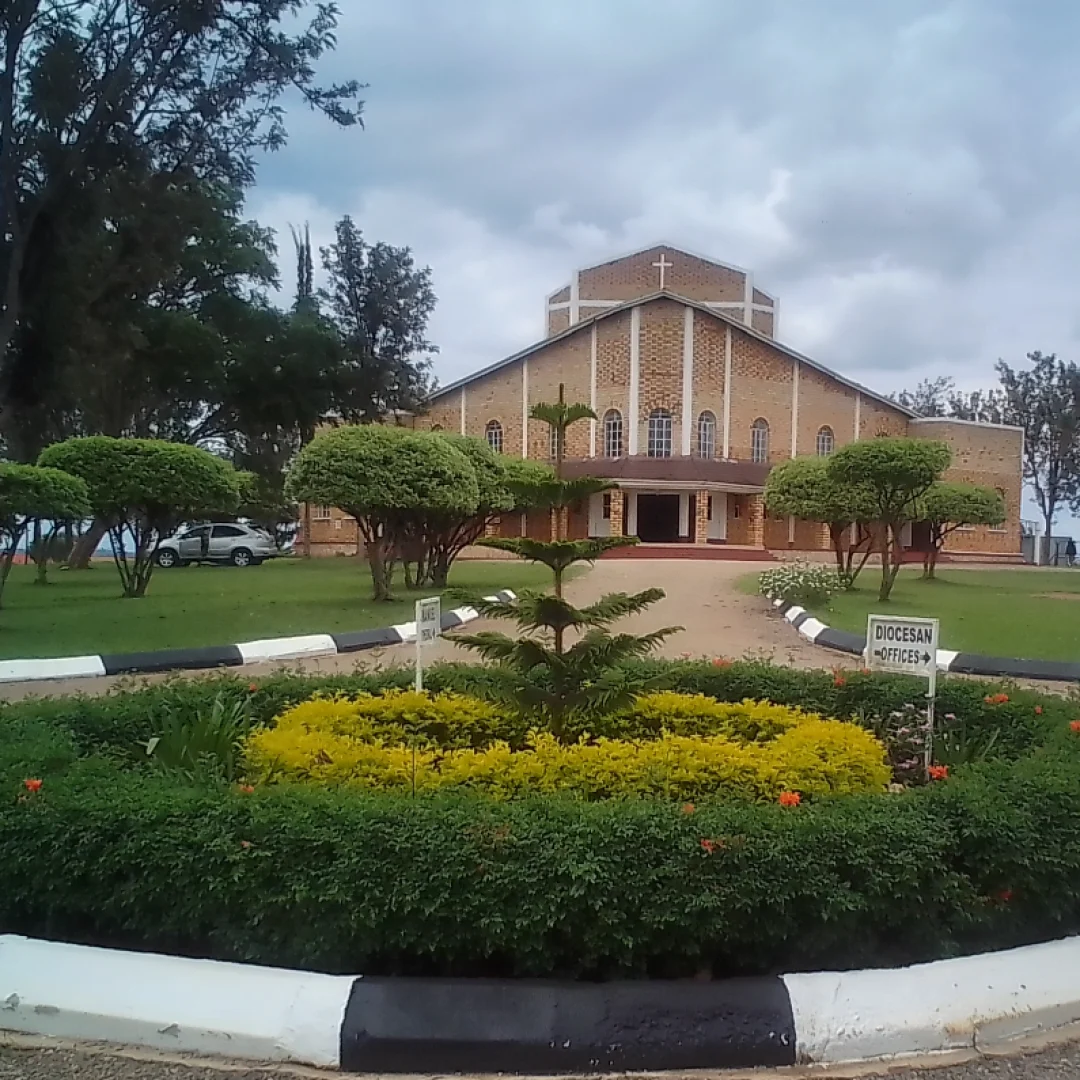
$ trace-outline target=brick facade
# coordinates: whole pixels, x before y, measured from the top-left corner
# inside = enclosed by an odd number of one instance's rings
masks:
[[[747,273],[669,248],[655,248],[578,272],[571,284],[548,296],[548,338],[433,396],[428,411],[414,420],[417,428],[456,431],[483,438],[497,424],[504,454],[547,460],[550,452],[548,426],[523,419],[533,404],[556,401],[561,383],[567,401],[591,402],[599,420],[573,425],[566,449],[567,459],[595,459],[588,469],[604,476],[605,416],[621,421],[620,457],[648,455],[650,415],[660,409],[670,418],[671,457],[702,457],[701,418],[706,413],[715,470],[699,461],[694,481],[667,479],[659,462],[646,473],[653,481],[619,479],[620,488],[612,492],[606,526],[612,536],[633,528],[638,501],[625,499],[626,491],[680,493],[678,522],[661,522],[667,540],[767,547],[782,550],[827,550],[829,532],[819,524],[765,515],[760,482],[725,481],[721,474],[763,455],[770,466],[794,456],[827,453],[858,438],[907,435],[940,439],[952,446],[954,458],[948,477],[998,488],[1004,495],[1009,516],[1004,528],[961,530],[950,536],[947,550],[1015,555],[1020,551],[1021,432],[1007,427],[918,419],[871,391],[858,387],[771,339],[776,301],[754,285]],[[330,519],[311,522],[312,549],[356,552],[356,523],[334,510]],[[548,514],[530,514],[501,522],[502,534],[544,537],[551,531]],[[571,535],[586,535],[590,526],[588,508],[578,508],[565,523]],[[726,512],[709,519],[709,496],[726,491]],[[660,259],[665,261],[665,292],[658,292]],[[649,500],[649,506],[673,507],[673,501]]]

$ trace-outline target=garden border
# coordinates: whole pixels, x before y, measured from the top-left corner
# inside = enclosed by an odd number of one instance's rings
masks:
[[[410,622],[363,631],[295,636],[257,640],[229,645],[170,649],[144,652],[0,661],[0,684],[29,681],[101,677],[110,675],[159,673],[176,670],[194,670],[236,666],[262,662],[328,656],[412,642],[416,637],[416,622]],[[441,623],[442,630],[452,629],[477,619],[476,608],[465,606],[443,613]],[[511,601],[517,597],[512,590],[501,590],[485,600]]]
[[[939,671],[950,673],[1049,681],[1080,682],[1080,663],[1075,662],[1014,658],[1001,658],[938,648],[937,665]],[[771,599],[772,605],[802,636],[813,644],[844,653],[861,656],[865,654],[866,636],[831,628],[807,612],[805,608],[779,599]]]
[[[291,1061],[358,1072],[408,1073],[507,1072],[534,1074],[735,1068],[868,1061],[981,1047],[1066,1026],[1080,1019],[1080,937],[898,969],[808,973],[708,982],[635,981],[600,984],[537,981],[383,978],[339,976],[66,944],[0,935],[0,1029],[28,1035],[134,1044],[161,1050],[267,1061]]]

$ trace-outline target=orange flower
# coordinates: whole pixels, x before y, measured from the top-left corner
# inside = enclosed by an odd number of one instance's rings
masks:
[[[689,815],[694,813],[696,809],[695,805],[691,802],[687,802],[681,807],[682,813]]]
[[[253,682],[250,682],[248,688],[249,692],[253,693],[257,692],[259,688],[257,684]]]
[[[1070,723],[1070,729],[1074,732],[1080,733],[1080,720],[1075,720]]]
[[[700,845],[707,855],[711,855],[721,846],[718,842],[711,839],[704,838],[700,840]]]
[[[1036,715],[1043,715],[1043,708],[1040,706],[1035,706],[1034,711]]]
[[[713,659],[712,663],[714,667],[718,667],[721,668],[731,666],[732,661],[724,657],[718,657]]]
[[[933,765],[929,767],[928,772],[930,779],[935,781],[948,779],[949,773],[949,768],[945,765]]]
[[[246,850],[251,848],[252,846],[251,842],[247,840],[242,840],[240,843],[241,848]]]
[[[240,793],[245,794],[254,794],[255,788],[251,785],[246,784],[240,786],[239,789]]]
[[[841,674],[835,674],[833,681],[833,685],[838,688],[846,685],[846,679]]]
[[[43,787],[43,782],[41,779],[33,778],[23,780],[23,785],[26,790],[32,793],[38,792]]]
[[[995,705],[1008,703],[1009,699],[1008,695],[1003,693],[997,693],[992,695],[988,695],[984,697],[984,703]]]
[[[779,804],[783,807],[795,807],[801,804],[801,795],[797,792],[789,792],[785,791],[780,793],[779,798]]]

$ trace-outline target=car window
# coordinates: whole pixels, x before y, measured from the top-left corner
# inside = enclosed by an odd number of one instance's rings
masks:
[[[208,530],[210,526],[200,526],[188,530],[180,535],[177,539],[200,539]]]
[[[212,537],[217,538],[233,538],[245,535],[244,531],[238,527],[230,525],[218,525],[213,527]]]

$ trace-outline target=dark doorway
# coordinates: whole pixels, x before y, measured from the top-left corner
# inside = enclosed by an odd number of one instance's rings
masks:
[[[637,534],[641,541],[656,543],[679,542],[679,494],[640,494],[637,498]]]

